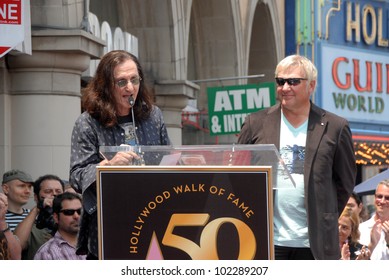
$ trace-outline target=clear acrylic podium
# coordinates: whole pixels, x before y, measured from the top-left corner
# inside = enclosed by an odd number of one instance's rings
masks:
[[[99,259],[110,260],[114,259],[171,260],[265,259],[274,259],[273,236],[273,191],[277,188],[295,188],[294,182],[274,145],[210,145],[206,146],[102,146],[99,151],[104,158],[111,159],[116,153],[132,151],[138,154],[140,158],[128,166],[105,166],[97,167],[97,190],[99,246]]]
[[[273,188],[295,188],[295,183],[274,144],[238,145],[234,144],[232,145],[205,145],[197,146],[193,145],[179,146],[109,146],[100,146],[100,152],[103,157],[109,160],[119,151],[134,151],[142,157],[142,161],[135,162],[134,165],[156,166],[252,166],[269,166],[272,170],[272,174]]]

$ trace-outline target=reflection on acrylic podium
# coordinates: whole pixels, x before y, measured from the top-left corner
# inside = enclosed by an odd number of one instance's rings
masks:
[[[209,146],[137,146],[100,147],[100,153],[110,160],[118,151],[134,151],[139,155],[139,159],[129,166],[106,166],[97,168],[98,222],[99,234],[99,258],[114,260],[139,259],[198,260],[273,259],[273,224],[272,219],[273,187],[294,188],[294,184],[274,145],[211,145]]]

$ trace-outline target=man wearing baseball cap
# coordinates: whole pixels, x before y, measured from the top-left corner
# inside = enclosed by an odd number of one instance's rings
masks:
[[[14,169],[4,173],[3,176],[2,186],[3,192],[7,197],[8,201],[8,210],[6,214],[6,221],[9,227],[12,232],[20,222],[27,216],[31,209],[22,208],[27,204],[29,200],[32,195],[32,186],[34,181],[31,176],[27,173],[20,170]]]

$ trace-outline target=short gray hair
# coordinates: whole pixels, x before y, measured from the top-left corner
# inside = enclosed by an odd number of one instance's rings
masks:
[[[377,186],[378,188],[379,185],[383,185],[387,187],[389,187],[389,179],[385,179],[381,181],[380,181]]]
[[[291,55],[286,57],[277,64],[275,71],[275,77],[278,77],[279,72],[286,70],[290,68],[298,67],[302,69],[305,74],[305,78],[309,79],[308,80],[308,84],[310,81],[316,81],[317,79],[318,72],[316,67],[312,62],[311,60],[304,56],[299,55],[295,54],[296,55]]]

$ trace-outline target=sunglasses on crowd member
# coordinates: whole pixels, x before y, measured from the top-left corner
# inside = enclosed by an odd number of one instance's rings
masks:
[[[139,84],[141,79],[140,77],[134,77],[129,80],[125,79],[120,79],[120,80],[116,82],[116,85],[121,88],[126,87],[128,84],[128,82],[131,82],[132,86],[133,84],[134,86]]]
[[[62,209],[60,212],[64,214],[66,216],[70,216],[74,215],[74,214],[76,211],[78,215],[81,215],[81,211],[82,209],[80,208],[78,209]]]
[[[277,78],[279,77],[275,78],[277,85],[282,86],[283,86],[287,81],[288,85],[293,86],[300,84],[302,80],[309,80],[305,78]]]

